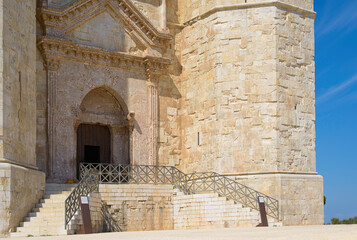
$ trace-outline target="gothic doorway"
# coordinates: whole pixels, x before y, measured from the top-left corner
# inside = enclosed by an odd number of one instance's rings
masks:
[[[111,134],[109,128],[105,126],[90,124],[80,124],[77,130],[77,178],[79,178],[79,167],[80,163],[84,162],[91,163],[111,163]]]

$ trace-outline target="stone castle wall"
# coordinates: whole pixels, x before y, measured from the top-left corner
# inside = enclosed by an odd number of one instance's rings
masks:
[[[36,39],[35,16],[35,0],[28,1],[24,2],[20,0],[1,0],[2,25],[1,32],[1,57],[3,60],[1,70],[1,83],[0,96],[1,102],[0,149],[0,157],[11,161],[15,161],[27,165],[36,166],[35,146],[33,144],[36,140],[36,109],[36,64]]]
[[[42,198],[45,188],[45,174],[42,172],[11,164],[0,162],[0,236],[8,236],[11,230],[15,229],[23,219],[31,210],[36,203]]]
[[[276,15],[277,25],[277,90],[277,101],[278,106],[277,111],[278,120],[277,125],[278,133],[277,138],[278,142],[278,156],[276,164],[279,171],[310,172],[316,172],[315,141],[315,73],[314,48],[314,18],[281,9],[277,9]]]
[[[45,174],[37,170],[36,163],[36,83],[36,31],[35,18],[36,0],[30,0],[26,1],[20,0],[1,0],[0,3],[0,53],[1,57],[0,78],[0,188],[0,235],[8,235],[10,230],[16,227],[33,206],[42,196],[44,190],[45,180]]]
[[[64,31],[50,27],[45,34],[72,40],[74,44],[89,46],[82,52],[71,50],[58,53],[65,48],[49,48],[47,56],[40,47],[36,50],[36,1],[1,0],[1,57],[3,61],[1,71],[0,101],[2,105],[0,117],[0,161],[24,166],[34,170],[23,169],[28,180],[37,179],[34,188],[40,190],[44,175],[36,171],[37,167],[62,181],[75,178],[76,166],[76,128],[81,122],[108,124],[124,127],[124,121],[106,121],[111,117],[85,113],[81,107],[82,101],[90,91],[98,87],[110,89],[116,94],[128,111],[135,112],[134,133],[129,141],[131,164],[175,165],[186,172],[205,171],[215,171],[235,177],[246,184],[280,200],[284,224],[318,224],[323,222],[322,189],[322,179],[316,175],[315,139],[314,74],[314,16],[312,0],[283,0],[279,1],[257,0],[165,0],[133,0],[135,6],[158,31],[170,32],[173,38],[162,46],[150,46],[149,41],[157,41],[147,37],[151,30],[147,29],[143,32],[121,18],[110,8],[96,12],[78,25],[72,25]],[[166,72],[153,76],[148,68],[149,64],[128,60],[120,61],[119,67],[113,67],[115,58],[97,59],[94,55],[85,53],[94,49],[98,51],[125,52],[129,58],[151,56],[169,58],[171,63]],[[76,2],[75,0],[50,0],[46,6],[62,9]],[[115,162],[124,144],[118,134],[113,139],[113,158]],[[13,191],[22,191],[22,187],[13,183],[18,178],[8,178],[4,186],[16,186]],[[32,201],[39,196],[32,191],[26,195]],[[38,22],[37,33],[41,35],[43,31]],[[113,45],[118,34],[120,45]],[[57,54],[57,59],[48,59],[52,54]],[[157,83],[158,106],[156,102],[156,79]],[[261,179],[266,179],[266,184],[258,184]],[[293,195],[290,189],[299,189]],[[87,61],[78,62],[80,56]],[[122,131],[115,129],[114,134]]]
[[[182,158],[186,160],[180,163],[186,172],[210,170],[229,173],[275,169],[274,161],[277,157],[276,146],[277,132],[274,127],[277,123],[276,76],[276,57],[275,19],[275,7],[267,7],[216,13],[184,29],[182,33],[182,60],[183,70],[181,79],[182,101]]]
[[[179,89],[182,96],[180,100],[180,109],[171,111],[180,116],[171,118],[181,126],[181,139],[179,159],[185,159],[178,164],[187,172],[209,170],[213,170],[226,173],[267,172],[276,171],[315,172],[314,87],[314,61],[313,24],[314,20],[310,13],[304,15],[274,6],[263,6],[228,10],[215,12],[186,27],[176,36],[175,41],[179,43],[176,55],[181,65]],[[160,136],[166,141],[173,136],[161,129]],[[161,154],[162,159],[170,156]]]
[[[261,192],[270,194],[268,195],[279,200],[280,220],[283,222],[284,226],[299,225],[318,225],[323,224],[324,215],[323,194],[323,180],[322,176],[313,175],[291,174],[263,174],[257,175],[252,174],[248,175],[243,175],[236,177],[237,181]]]
[[[229,10],[237,8],[237,7],[242,8],[258,7],[270,5],[276,5],[277,2],[274,2],[270,0],[179,0],[178,2],[179,8],[179,21],[181,24],[185,23],[194,19],[208,14],[217,10],[223,10],[221,9]],[[291,5],[288,7],[292,7],[299,11],[304,9],[305,10],[313,11],[313,0],[280,0],[277,4],[287,6],[284,4]]]
[[[173,22],[169,27],[175,35],[175,55],[179,64],[171,68],[171,76],[175,79],[175,71],[180,72],[178,84],[181,95],[178,116],[170,118],[181,126],[180,149],[172,149],[173,145],[160,145],[160,160],[172,157],[169,153],[176,152],[180,153],[176,160],[176,165],[186,172],[215,171],[236,177],[240,181],[249,186],[277,198],[281,204],[281,215],[285,225],[314,224],[323,224],[322,178],[316,175],[315,138],[314,53],[314,15],[312,1],[282,1],[273,3],[268,1],[247,1],[247,5],[237,1],[226,1],[219,3],[215,1],[180,1],[179,6],[179,22],[186,25],[181,27]],[[167,141],[172,137],[169,131],[160,131],[160,135]]]

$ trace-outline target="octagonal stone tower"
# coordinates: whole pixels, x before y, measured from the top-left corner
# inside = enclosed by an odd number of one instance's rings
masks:
[[[114,163],[169,165],[175,166],[186,172],[214,171],[236,179],[248,186],[278,199],[280,203],[280,218],[285,225],[323,224],[323,178],[316,173],[315,140],[315,103],[314,22],[313,0],[56,0],[0,0],[1,26],[0,57],[2,61],[0,72],[0,200],[0,235],[8,235],[10,229],[14,229],[43,194],[46,180],[61,183],[75,179],[79,162],[77,129],[82,123],[107,127],[113,135],[107,162]],[[102,104],[109,108],[99,111],[93,103],[102,98]]]
[[[316,172],[315,141],[315,99],[314,24],[315,14],[312,0],[284,0],[276,1],[254,0],[206,1],[198,0],[183,0],[178,2],[176,18],[168,19],[173,21],[177,19],[178,25],[173,23],[167,25],[176,32],[176,55],[179,63],[180,75],[178,79],[181,95],[178,121],[181,127],[180,157],[176,162],[185,172],[204,171],[214,171],[230,176],[251,187],[277,198],[280,202],[281,215],[284,225],[323,224],[323,180]],[[180,24],[184,25],[178,30]],[[175,79],[174,72],[171,77]]]

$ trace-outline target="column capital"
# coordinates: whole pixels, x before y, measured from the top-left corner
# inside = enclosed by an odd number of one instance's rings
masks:
[[[46,63],[44,64],[47,66],[45,66],[48,71],[58,71],[58,70],[60,66],[60,60],[53,58],[49,58],[51,59],[46,59]]]

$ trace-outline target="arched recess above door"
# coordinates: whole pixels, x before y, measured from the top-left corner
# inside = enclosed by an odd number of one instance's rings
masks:
[[[101,86],[93,89],[87,93],[85,97],[84,97],[80,106],[80,112],[78,118],[80,122],[94,123],[98,123],[106,125],[117,125],[126,126],[126,118],[129,112],[127,107],[123,99],[115,91],[110,88],[105,86]]]

